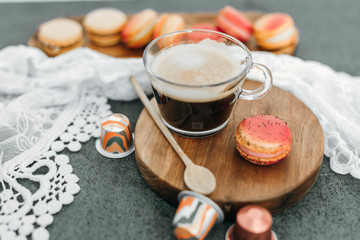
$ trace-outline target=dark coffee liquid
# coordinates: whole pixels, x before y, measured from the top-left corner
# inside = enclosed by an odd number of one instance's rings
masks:
[[[186,131],[193,131],[195,132],[211,130],[223,124],[230,116],[237,94],[233,93],[228,96],[221,99],[205,102],[188,102],[181,100],[175,99],[164,94],[160,94],[154,87],[153,91],[159,107],[159,109],[164,120],[173,127]]]
[[[241,82],[241,78],[234,79],[237,76],[243,71],[244,67],[227,46],[223,43],[208,39],[206,39],[198,43],[181,44],[164,49],[156,55],[151,65],[152,71],[162,78],[170,82],[164,82],[154,77],[152,80],[154,94],[157,100],[161,115],[168,124],[169,128],[181,133],[185,131],[184,135],[199,136],[203,136],[214,133],[221,129],[229,118],[235,101],[237,97],[238,90]],[[228,82],[231,78],[235,81]]]

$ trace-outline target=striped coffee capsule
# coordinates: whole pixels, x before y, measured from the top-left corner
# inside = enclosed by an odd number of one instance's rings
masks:
[[[174,228],[174,234],[177,239],[204,239],[215,223],[218,224],[224,220],[224,216],[223,212],[219,206],[214,202],[210,199],[201,194],[195,192],[189,191],[183,191],[179,193],[178,198],[180,202],[176,212],[172,223]]]
[[[110,158],[119,158],[126,157],[134,151],[134,145],[133,141],[134,137],[131,128],[130,122],[127,116],[119,113],[115,113],[106,117],[105,117],[101,123],[101,131],[100,138],[96,142],[96,148],[100,154]]]

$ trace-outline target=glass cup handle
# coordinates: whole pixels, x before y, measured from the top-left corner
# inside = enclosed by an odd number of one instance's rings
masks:
[[[251,69],[250,67],[250,71],[253,71],[255,69],[260,71],[263,75],[265,80],[263,85],[258,88],[253,90],[251,90],[241,89],[241,92],[239,96],[240,99],[249,100],[254,100],[262,97],[271,89],[273,80],[272,74],[268,67],[264,65],[256,63],[253,63]]]

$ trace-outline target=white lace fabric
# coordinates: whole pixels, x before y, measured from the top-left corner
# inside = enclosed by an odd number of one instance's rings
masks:
[[[132,89],[128,80],[130,75],[136,76],[145,90],[150,93],[150,87],[142,64],[141,59],[116,59],[85,48],[78,49],[68,54],[64,54],[57,58],[48,58],[38,49],[22,46],[8,47],[0,52],[0,239],[25,239],[30,236],[34,239],[49,239],[49,234],[45,227],[53,222],[53,215],[61,210],[62,206],[71,203],[74,199],[73,195],[79,192],[78,178],[73,172],[69,159],[66,155],[57,153],[66,148],[73,152],[79,151],[82,143],[87,141],[92,137],[99,137],[99,127],[101,119],[111,113],[110,107],[107,103],[107,98],[118,100],[130,100],[135,99],[137,95]]]
[[[103,55],[87,48],[80,48],[54,58],[48,58],[38,49],[22,46],[12,46],[0,51],[0,239],[26,239],[29,235],[33,239],[49,239],[50,235],[46,228],[53,222],[53,215],[61,210],[62,206],[69,204],[74,200],[74,195],[80,191],[79,180],[72,168],[68,156],[58,153],[66,148],[73,152],[79,151],[82,144],[92,137],[99,137],[99,123],[103,117],[111,113],[110,107],[107,103],[107,98],[115,100],[131,100],[137,97],[128,80],[130,75],[135,76],[146,92],[150,94],[151,90],[141,59],[117,59]],[[360,78],[337,72],[322,64],[315,62],[307,62],[295,57],[284,55],[278,56],[263,52],[253,52],[253,62],[262,63],[270,67],[274,77],[274,85],[292,93],[307,105],[317,116],[324,130],[325,142],[325,153],[330,159],[331,168],[336,172],[342,174],[349,174],[360,179],[360,157],[359,153],[360,133],[360,94]]]
[[[285,55],[278,56],[263,52],[254,52],[253,57],[254,61],[262,63],[266,65],[271,69],[274,79],[274,85],[290,92],[307,105],[318,118],[322,127],[324,134],[324,154],[330,158],[330,166],[333,171],[340,174],[351,174],[353,177],[360,178],[360,77],[351,76],[345,73],[336,72],[326,65],[312,61],[304,61],[296,57]]]

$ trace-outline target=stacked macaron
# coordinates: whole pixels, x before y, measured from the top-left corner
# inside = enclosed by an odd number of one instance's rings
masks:
[[[276,51],[276,50],[292,46],[297,45],[298,41],[298,31],[291,16],[287,14],[283,13],[271,13],[263,16],[256,20],[254,24],[254,35],[258,46],[265,50]]]
[[[86,15],[83,21],[83,24],[87,34],[88,39],[94,43],[100,46],[112,46],[118,44],[121,40],[121,35],[120,33],[124,27],[126,23],[127,17],[122,11],[114,8],[101,8],[92,11]]]
[[[40,47],[47,55],[51,56],[55,56],[83,45],[83,30],[81,25],[77,22],[73,20],[66,18],[57,18],[48,21],[40,25],[37,35],[38,39],[40,43]]]
[[[157,12],[151,9],[145,9],[135,14],[128,20],[126,14],[120,10],[115,8],[100,8],[92,11],[87,14],[82,22],[87,38],[93,43],[100,46],[112,46],[122,43],[129,48],[141,48],[148,44],[151,40],[170,32],[184,29],[186,26],[184,18],[181,15],[172,13],[165,13],[158,16]],[[298,42],[298,33],[293,20],[288,14],[280,13],[267,14],[256,20],[254,24],[242,13],[236,9],[230,6],[226,6],[219,11],[215,19],[215,24],[211,23],[198,23],[189,27],[193,29],[204,29],[224,32],[243,42],[247,42],[254,36],[258,46],[262,49],[274,52],[288,48],[292,48],[296,46]],[[67,18],[57,18],[42,24],[39,29],[38,34],[38,39],[43,50],[50,56],[54,56],[83,45],[83,32],[82,25],[77,21]],[[194,35],[194,40],[200,40],[208,36],[197,33],[199,35]]]
[[[237,128],[235,133],[236,147],[240,154],[247,160],[255,164],[262,165],[270,165],[275,163],[286,157],[289,153],[291,149],[292,138],[292,134],[286,122],[276,117],[269,115],[255,115],[245,118],[241,122]]]

